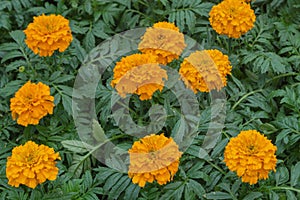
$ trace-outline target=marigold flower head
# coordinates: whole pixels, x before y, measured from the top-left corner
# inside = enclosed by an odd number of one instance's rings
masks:
[[[143,138],[139,141],[134,142],[132,148],[128,150],[130,157],[130,164],[128,174],[134,184],[138,184],[140,187],[144,187],[147,182],[151,183],[156,180],[158,184],[162,185],[172,180],[174,176],[178,170],[179,164],[179,160],[182,154],[179,150],[177,145],[172,138],[167,138],[162,134],[158,135],[152,134]]]
[[[178,59],[182,52],[186,46],[184,39],[184,34],[180,33],[178,28],[173,23],[165,22],[159,22],[155,24],[154,23],[153,27],[147,28],[145,33],[142,37],[138,47],[139,50],[144,53],[156,55],[158,63],[165,65],[166,64],[172,62],[174,59]]]
[[[212,8],[209,14],[209,20],[212,27],[218,34],[223,34],[229,37],[234,38],[238,38],[240,37],[254,27],[254,23],[256,19],[255,13],[251,8],[249,4],[242,0],[225,0],[220,3],[212,7]]]
[[[224,161],[226,165],[231,171],[235,171],[239,177],[242,177],[242,182],[246,182],[252,184],[256,184],[259,179],[267,179],[270,170],[276,171],[275,167],[277,161],[275,153],[277,149],[264,135],[255,130],[248,130],[246,131],[241,131],[239,135],[235,138],[231,138],[225,149],[224,156]]]
[[[35,188],[39,184],[43,183],[47,180],[55,180],[57,176],[58,172],[58,168],[55,166],[56,164],[55,160],[61,159],[58,152],[55,154],[54,149],[44,145],[39,145],[31,141],[29,141],[22,145],[15,147],[12,151],[12,155],[7,158],[6,171],[6,175],[8,179],[8,184],[12,186],[17,187],[21,184],[25,185],[31,188]]]
[[[201,51],[196,51],[190,54],[190,56],[184,59],[180,66],[179,73],[182,79],[188,88],[192,89],[195,94],[199,91],[204,92],[208,92],[214,89],[220,90],[222,88],[227,85],[227,81],[226,76],[231,73],[232,66],[231,66],[227,55],[222,54],[219,50],[205,50]]]
[[[158,22],[154,24],[153,23],[153,28],[163,28],[173,30],[179,32],[179,28],[173,23],[167,22]]]
[[[65,51],[70,44],[72,40],[72,36],[71,31],[69,24],[69,20],[65,19],[62,15],[56,15],[52,14],[48,16],[43,15],[36,17],[34,17],[34,21],[28,25],[28,26],[24,31],[26,38],[25,42],[30,49],[36,54],[38,54],[41,56],[51,56],[55,50],[59,50],[59,52]]]
[[[54,102],[54,97],[50,95],[50,87],[40,82],[36,84],[29,81],[21,87],[15,94],[15,97],[10,99],[10,109],[12,113],[12,117],[14,120],[17,119],[17,123],[21,125],[26,126],[29,124],[37,125],[39,122],[39,120],[48,114],[52,114],[54,105],[53,100]]]
[[[115,87],[120,96],[124,97],[128,94],[135,94],[139,95],[141,100],[151,99],[154,92],[163,90],[164,84],[164,79],[168,78],[167,72],[159,66],[156,62],[156,58],[154,55],[142,54],[134,54],[129,56],[122,58],[120,62],[117,63],[114,69],[114,78],[111,83],[112,86]]]

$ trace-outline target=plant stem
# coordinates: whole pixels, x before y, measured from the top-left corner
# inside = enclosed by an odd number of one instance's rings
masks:
[[[226,172],[216,165],[210,161],[208,160],[204,160],[206,161],[212,166],[219,171],[224,175],[226,175]]]
[[[289,190],[294,191],[300,193],[300,190],[292,187],[284,187],[276,186],[278,187],[273,187],[268,189],[275,190]]]
[[[117,135],[117,136],[110,138],[100,143],[88,152],[83,158],[77,165],[74,171],[74,174],[72,175],[73,177],[75,173],[81,164],[92,154],[103,145],[108,142],[111,141],[124,137],[124,135]]]
[[[232,111],[245,99],[249,96],[256,93],[264,91],[261,89],[257,89],[259,90],[255,90],[246,94],[241,98],[240,97],[239,101],[236,102],[231,109]]]
[[[300,73],[290,72],[291,73],[282,74],[274,77],[266,82],[265,84],[267,84],[277,79],[284,77],[291,76],[295,76],[300,75]]]
[[[228,38],[228,56],[232,55],[231,54],[231,50],[232,52],[231,48],[232,50],[231,38]]]

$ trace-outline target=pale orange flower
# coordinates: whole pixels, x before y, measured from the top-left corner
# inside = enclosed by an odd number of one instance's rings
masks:
[[[143,36],[138,48],[141,52],[157,56],[158,63],[163,64],[167,64],[171,62],[175,59],[178,59],[181,54],[186,46],[184,39],[184,34],[180,33],[178,28],[172,23],[166,22],[159,22],[155,24],[154,23],[153,27],[148,28]]]
[[[151,183],[154,181],[161,185],[165,184],[173,179],[173,175],[174,176],[178,170],[179,164],[179,160],[182,154],[179,150],[177,145],[172,138],[168,138],[164,136],[164,134],[157,135],[151,134],[135,142],[129,151],[130,159],[130,164],[128,174],[131,179],[132,177],[132,182],[139,185],[140,187],[144,187],[147,182]]]
[[[59,50],[59,52],[65,51],[70,44],[72,40],[72,36],[71,31],[69,24],[69,20],[65,19],[62,15],[56,15],[52,14],[48,16],[43,15],[36,17],[34,17],[34,21],[28,25],[28,26],[24,31],[26,38],[25,42],[30,49],[36,54],[38,54],[41,56],[51,56],[55,50]]]
[[[11,98],[10,103],[10,109],[12,113],[12,117],[14,120],[17,119],[17,123],[21,125],[26,126],[30,124],[37,125],[42,118],[48,114],[52,114],[54,105],[53,100],[54,102],[54,97],[50,95],[50,87],[40,82],[38,84],[32,83],[29,81],[21,87],[15,94],[15,97]]]
[[[238,176],[242,178],[242,182],[246,182],[250,184],[256,184],[259,179],[267,179],[270,171],[276,171],[275,167],[277,161],[275,153],[277,149],[264,135],[255,130],[249,130],[245,131],[241,131],[237,137],[231,139],[227,145],[225,149],[224,156],[224,161],[229,169],[236,172]]]
[[[218,34],[222,34],[226,35],[231,38],[240,38],[244,34],[254,27],[254,23],[256,19],[255,13],[251,8],[249,4],[242,0],[225,0],[220,3],[212,7],[212,8],[209,14],[209,20],[212,27]]]
[[[58,169],[55,165],[57,159],[61,159],[58,152],[55,154],[54,149],[44,145],[39,145],[31,141],[29,141],[22,145],[15,147],[12,151],[12,155],[7,158],[6,171],[6,175],[8,179],[8,184],[12,186],[17,187],[21,184],[25,185],[31,188],[35,188],[39,184],[43,183],[47,180],[55,180],[58,173]]]
[[[120,96],[124,97],[128,94],[138,94],[141,100],[146,100],[151,99],[154,92],[163,90],[164,84],[164,80],[168,78],[166,71],[159,66],[156,62],[156,58],[154,55],[142,54],[135,54],[122,58],[120,62],[117,62],[114,71],[114,78],[111,83],[112,86],[115,87]]]
[[[219,90],[223,88],[223,87],[227,85],[227,80],[226,76],[231,73],[230,72],[232,68],[229,61],[228,57],[218,50],[205,50],[201,51],[196,51],[192,53],[188,57],[184,59],[180,66],[179,73],[186,86],[191,89],[195,94],[199,91],[204,92],[208,92],[214,89]]]

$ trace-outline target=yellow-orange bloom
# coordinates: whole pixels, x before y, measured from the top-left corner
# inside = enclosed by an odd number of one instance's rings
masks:
[[[259,179],[267,179],[270,170],[276,171],[275,167],[277,161],[275,153],[277,149],[264,135],[255,130],[248,130],[246,131],[241,131],[239,135],[235,138],[231,138],[225,149],[224,156],[224,161],[226,165],[231,171],[235,171],[239,177],[242,177],[242,182],[246,182],[252,184],[256,184]]]
[[[190,56],[184,59],[180,66],[179,73],[186,86],[191,89],[195,94],[199,91],[204,92],[208,92],[214,89],[219,90],[223,88],[223,87],[227,85],[227,81],[226,76],[231,73],[232,66],[231,66],[227,55],[222,54],[219,50],[205,50],[201,51],[196,51],[190,54]]]
[[[145,33],[142,37],[138,47],[139,50],[144,53],[156,55],[158,63],[165,65],[166,64],[172,62],[174,59],[178,59],[182,52],[186,46],[184,39],[184,34],[180,33],[178,28],[173,23],[165,22],[159,22],[155,24],[154,23],[153,27],[147,28]]]
[[[168,78],[166,71],[159,66],[156,62],[156,58],[154,55],[142,54],[135,54],[122,58],[120,62],[117,63],[114,69],[114,78],[111,83],[112,86],[115,87],[120,96],[124,97],[128,94],[138,94],[141,100],[146,100],[151,99],[154,92],[159,90],[160,92],[164,86],[164,79]]]
[[[31,188],[35,188],[39,184],[44,182],[48,179],[49,180],[55,180],[57,176],[58,172],[58,168],[55,166],[56,164],[55,160],[61,159],[58,152],[55,154],[54,149],[44,145],[39,145],[29,140],[26,144],[15,147],[12,151],[12,155],[7,158],[6,171],[6,175],[8,179],[8,184],[15,187],[19,187],[20,184],[23,184]]]
[[[218,34],[223,34],[229,37],[234,38],[238,38],[240,37],[254,27],[254,23],[256,19],[255,13],[251,8],[249,4],[242,0],[225,0],[220,3],[212,7],[212,8],[209,14],[209,20],[212,27]]]
[[[54,105],[53,100],[54,102],[54,97],[50,95],[50,87],[40,82],[38,84],[32,83],[29,81],[21,87],[15,94],[15,97],[11,98],[10,103],[10,109],[12,113],[12,117],[14,120],[17,119],[17,123],[21,125],[26,126],[29,124],[37,125],[39,122],[39,120],[48,114],[52,114]]]
[[[158,22],[154,24],[153,23],[153,28],[163,28],[173,30],[179,32],[179,28],[177,26],[176,27],[174,23],[166,22]]]
[[[25,35],[26,33],[26,38],[25,42],[30,49],[36,54],[38,54],[41,56],[51,56],[55,50],[59,50],[59,52],[65,51],[70,44],[72,40],[72,36],[71,31],[69,24],[69,20],[65,19],[62,15],[56,15],[52,14],[48,16],[43,15],[36,17],[34,17],[34,21],[28,25],[28,27],[24,31]]]
[[[144,187],[147,182],[151,183],[156,180],[158,184],[162,185],[172,180],[174,176],[178,170],[179,164],[179,160],[182,154],[179,150],[177,145],[172,138],[167,138],[162,134],[158,135],[152,134],[143,138],[139,141],[134,142],[132,148],[128,150],[130,157],[130,164],[128,174],[134,184],[138,184],[140,187]]]

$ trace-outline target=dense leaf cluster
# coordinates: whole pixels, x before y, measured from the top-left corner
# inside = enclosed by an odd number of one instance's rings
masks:
[[[296,0],[256,0],[251,3],[257,18],[254,28],[239,39],[231,39],[216,34],[209,24],[208,14],[212,6],[220,2],[214,0],[60,0],[5,0],[0,3],[0,162],[0,199],[30,199],[34,200],[43,199],[59,200],[80,199],[140,199],[243,199],[247,200],[258,199],[300,199],[300,193],[300,61],[300,3]],[[124,31],[140,27],[148,27],[159,21],[167,21],[174,22],[184,34],[195,40],[205,49],[218,49],[229,56],[233,68],[232,73],[228,78],[228,84],[224,90],[227,96],[225,120],[224,124],[213,124],[222,127],[222,134],[211,151],[204,150],[202,144],[212,118],[211,102],[209,94],[197,94],[201,113],[197,136],[182,157],[179,170],[172,182],[164,186],[156,184],[147,184],[145,188],[140,188],[132,183],[127,174],[110,168],[97,160],[97,154],[103,155],[107,162],[118,163],[117,169],[126,169],[126,164],[122,162],[125,154],[117,148],[125,150],[130,148],[135,138],[122,132],[131,128],[115,126],[121,121],[125,124],[130,118],[140,125],[148,125],[152,119],[160,120],[159,106],[153,116],[147,111],[152,102],[142,102],[135,98],[130,99],[130,113],[118,118],[112,116],[111,111],[113,89],[110,86],[113,64],[120,58],[116,55],[125,55],[124,49],[128,44],[118,44],[105,40]],[[223,161],[223,151],[230,138],[247,129],[255,129],[267,135],[278,148],[276,153],[278,160],[276,173],[270,173],[270,178],[253,186],[241,182],[236,175],[228,170]],[[32,140],[49,146],[60,152],[62,159],[58,165],[60,171],[57,180],[43,184],[32,190],[25,187],[13,188],[8,185],[5,173],[6,158],[11,155],[11,149],[28,140]],[[60,14],[69,19],[73,37],[73,41],[68,49],[62,53],[56,52],[53,57],[42,58],[34,55],[24,42],[25,36],[23,31],[34,17],[43,14]],[[21,127],[12,120],[8,101],[26,80],[41,81],[51,87],[51,93],[55,98],[55,109],[53,115],[45,117],[38,126]],[[86,110],[81,113],[95,112],[99,123],[90,116],[79,115],[78,119],[86,138],[79,138],[72,115],[74,107],[72,100],[74,82],[81,66],[85,64],[88,55],[90,59],[101,56],[101,60],[93,60],[95,69],[103,75],[97,86],[94,98],[85,97]],[[171,136],[184,129],[189,119],[181,119],[180,104],[172,92],[164,90],[161,95],[154,95],[153,100],[164,106],[168,117],[162,131]],[[92,55],[91,50],[104,41],[118,54],[107,58],[108,52],[101,51],[104,55]],[[105,150],[115,148],[120,161],[113,160]],[[110,66],[105,72],[96,66],[98,61]],[[114,147],[105,143],[107,138],[113,138]],[[124,113],[124,107],[118,106],[115,110]],[[87,84],[83,91],[94,86]],[[171,66],[178,67],[178,63],[174,62]],[[82,75],[82,81],[89,77]],[[186,94],[180,94],[184,99]]]

